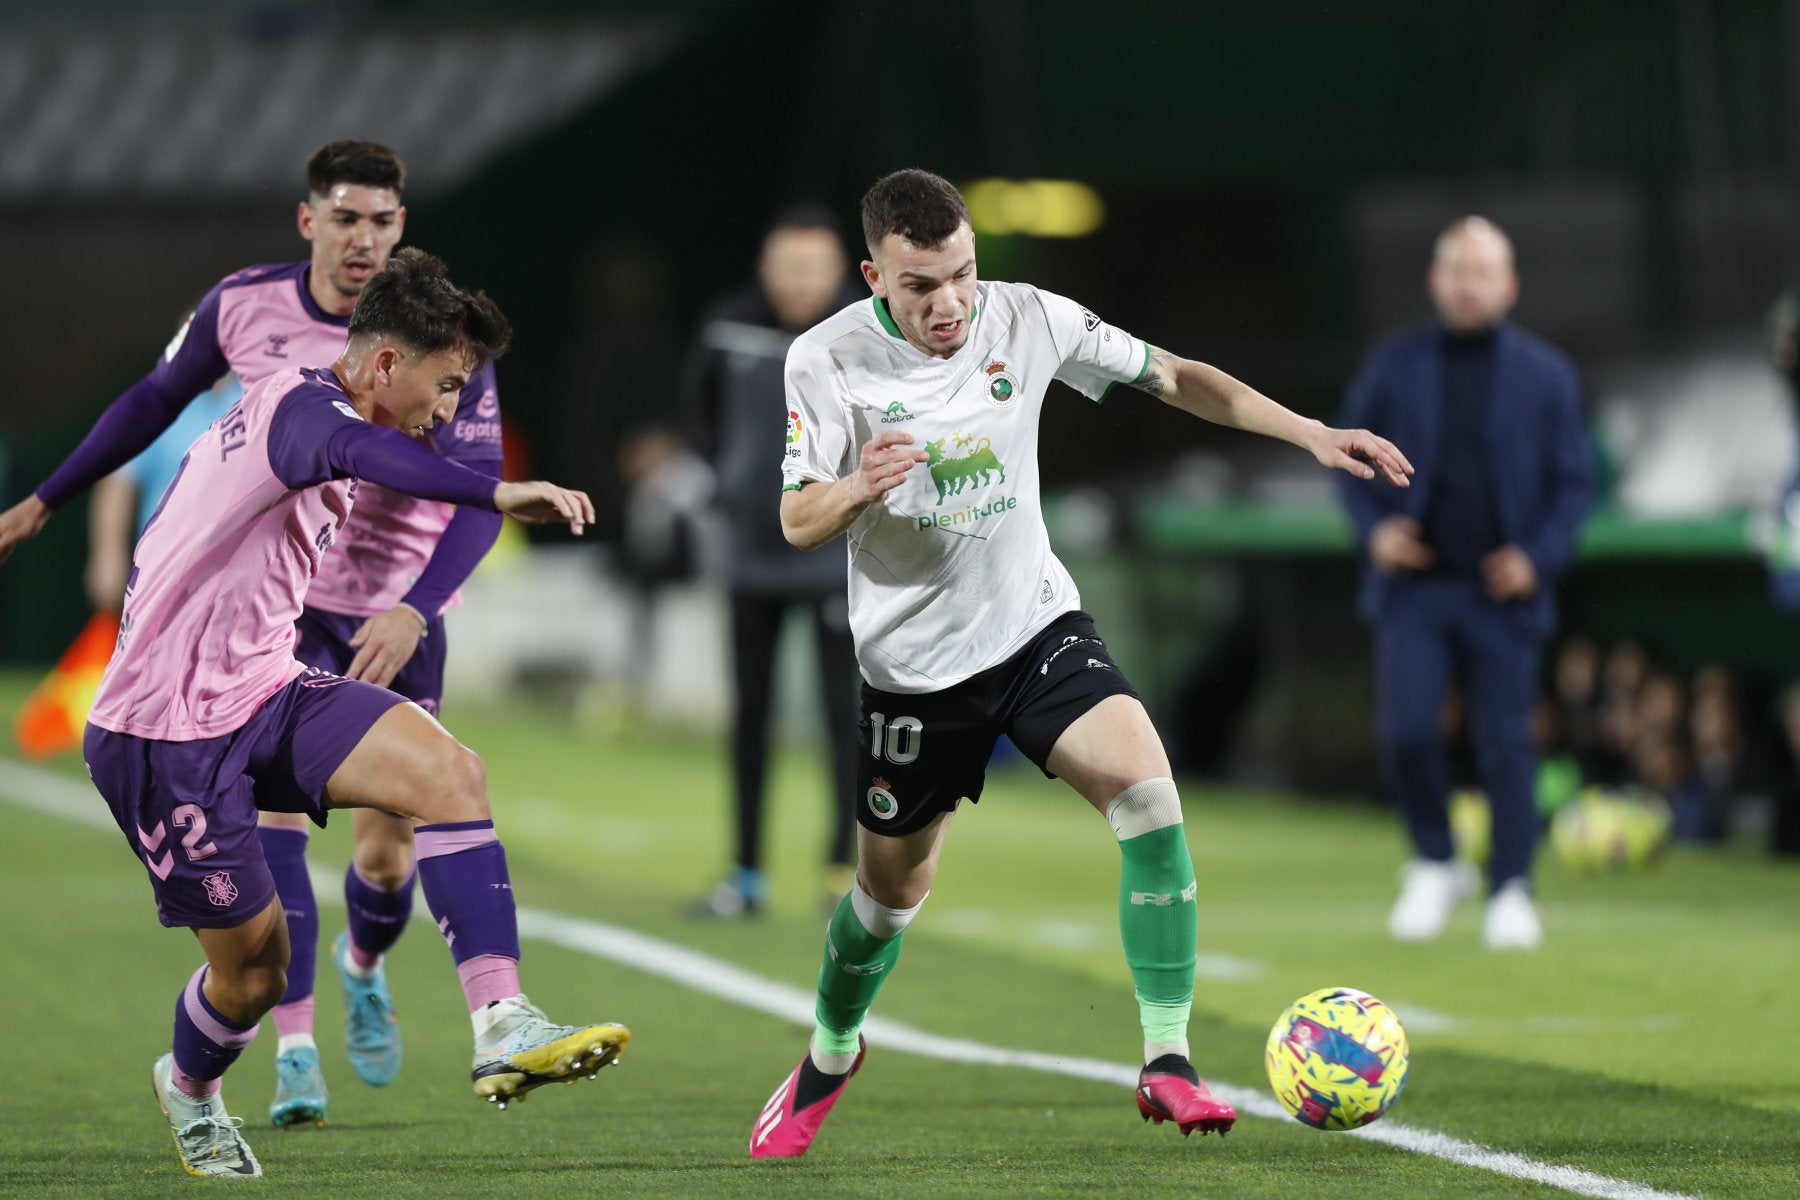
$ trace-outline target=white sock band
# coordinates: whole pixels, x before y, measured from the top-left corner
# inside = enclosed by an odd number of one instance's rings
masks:
[[[850,897],[854,912],[860,923],[871,936],[885,940],[893,938],[903,931],[920,910],[929,892],[913,907],[905,909],[895,909],[880,904],[869,895],[858,881],[851,890]]]
[[[1119,793],[1108,805],[1106,816],[1118,839],[1124,841],[1164,828],[1182,823],[1183,819],[1177,787],[1171,778],[1159,777],[1139,782]]]

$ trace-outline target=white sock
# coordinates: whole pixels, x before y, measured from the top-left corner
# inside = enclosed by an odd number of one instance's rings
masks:
[[[312,1033],[293,1033],[280,1037],[277,1046],[277,1052],[278,1056],[294,1049],[317,1049]]]
[[[471,1022],[475,1036],[481,1038],[503,1019],[514,1014],[516,1002],[525,1000],[521,994],[488,1004],[470,1013]]]
[[[1144,1063],[1148,1064],[1167,1054],[1176,1054],[1187,1060],[1189,1056],[1189,1042],[1184,1038],[1177,1042],[1153,1042],[1145,1041],[1144,1046]]]
[[[840,1053],[824,1052],[817,1046],[816,1040],[809,1045],[809,1055],[815,1068],[824,1074],[833,1075],[843,1075],[850,1071],[858,1054],[856,1050]]]

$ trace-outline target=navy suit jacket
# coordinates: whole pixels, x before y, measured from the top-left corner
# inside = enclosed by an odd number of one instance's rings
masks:
[[[1498,522],[1504,541],[1520,546],[1535,566],[1539,585],[1533,596],[1509,603],[1540,636],[1555,627],[1554,583],[1572,562],[1580,525],[1591,507],[1594,489],[1594,460],[1580,405],[1579,383],[1572,363],[1560,350],[1510,323],[1498,328],[1485,437]],[[1364,561],[1360,606],[1364,618],[1379,621],[1397,578],[1368,564],[1367,543],[1374,526],[1385,516],[1403,514],[1425,524],[1439,466],[1443,410],[1442,327],[1436,323],[1389,337],[1374,347],[1349,389],[1341,425],[1366,428],[1392,441],[1416,468],[1411,488],[1394,488],[1377,478],[1366,482],[1344,473],[1334,473]]]

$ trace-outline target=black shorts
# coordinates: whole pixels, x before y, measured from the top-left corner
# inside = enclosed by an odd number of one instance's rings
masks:
[[[941,692],[892,694],[863,684],[856,797],[857,821],[872,832],[898,837],[920,830],[942,812],[953,811],[963,797],[978,802],[984,785],[986,765],[1002,732],[1049,777],[1046,761],[1059,736],[1076,720],[1111,695],[1139,696],[1110,657],[1087,613],[1073,610],[1057,618],[1013,657]]]

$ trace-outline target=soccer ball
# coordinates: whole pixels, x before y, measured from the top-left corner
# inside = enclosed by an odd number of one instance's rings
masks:
[[[1402,1093],[1410,1063],[1406,1033],[1392,1010],[1373,996],[1351,988],[1328,988],[1300,997],[1283,1012],[1270,1033],[1265,1052],[1266,1071],[1276,1098],[1298,1121],[1318,1129],[1343,1132],[1379,1119]]]
[[[1668,843],[1673,819],[1668,805],[1659,795],[1639,790],[1614,792],[1585,787],[1573,801],[1558,810],[1551,823],[1551,843],[1563,863],[1575,872],[1600,873],[1645,869],[1656,861]]]

